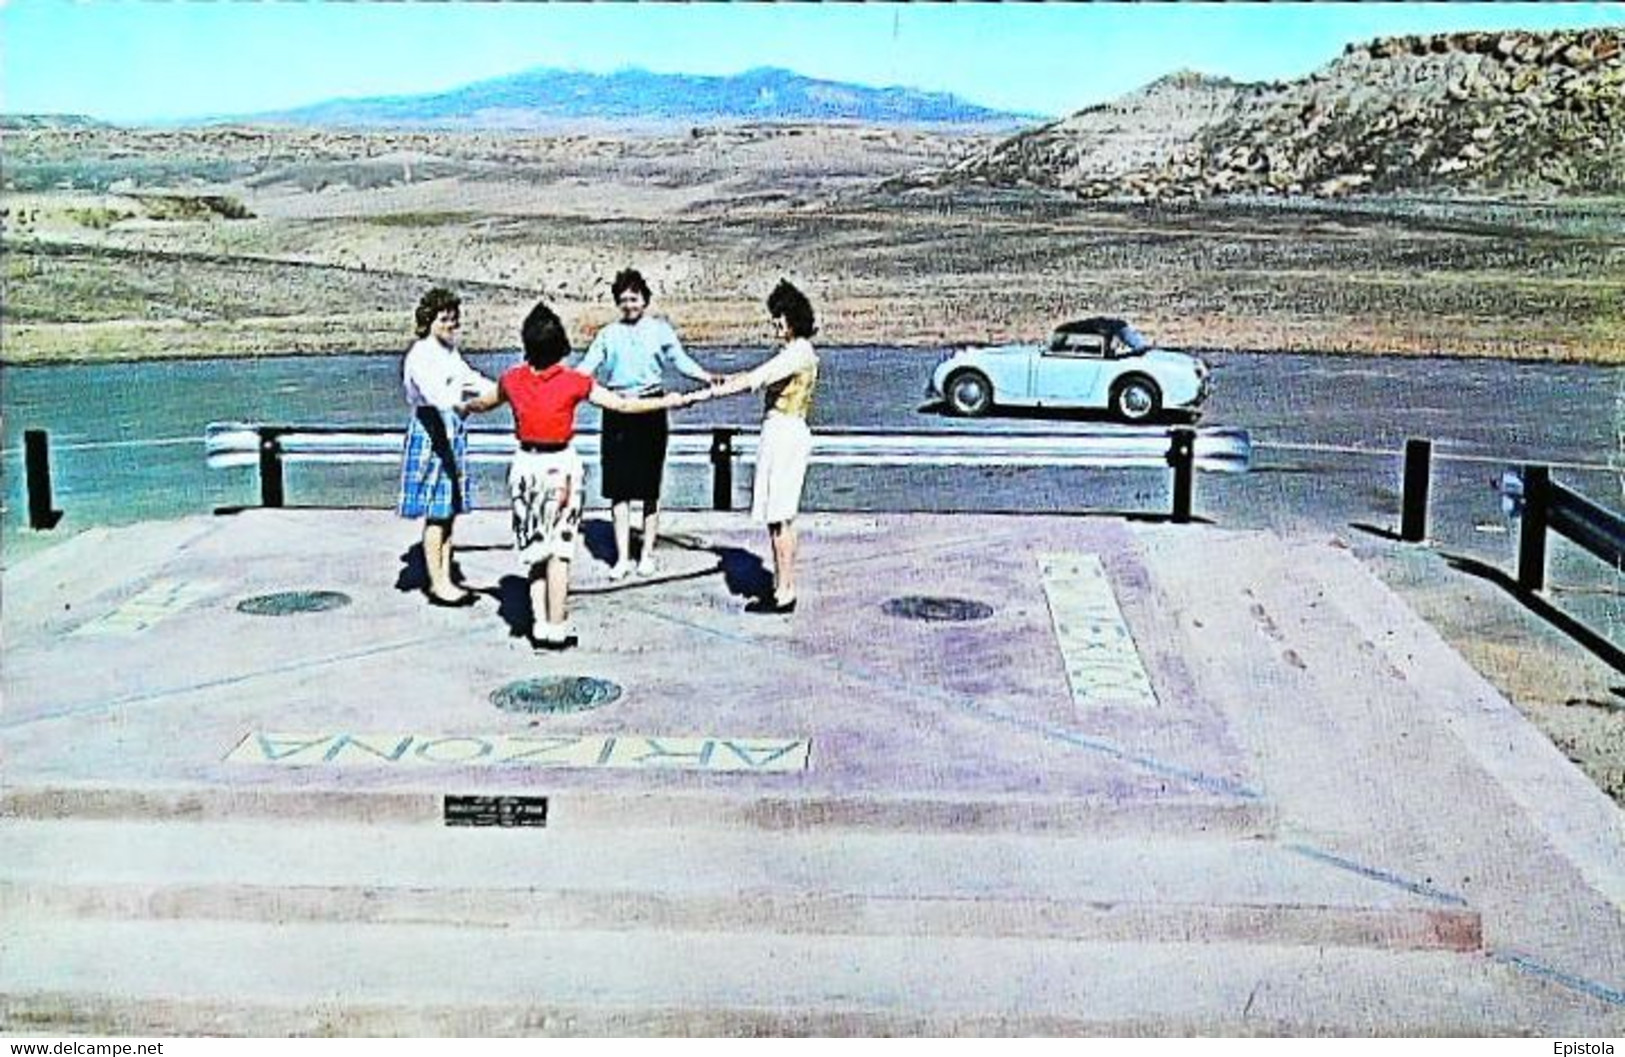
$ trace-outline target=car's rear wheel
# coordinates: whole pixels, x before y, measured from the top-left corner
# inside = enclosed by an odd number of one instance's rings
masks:
[[[1111,390],[1110,405],[1113,414],[1125,422],[1143,422],[1155,416],[1161,408],[1161,393],[1156,384],[1147,377],[1132,375],[1118,381]]]
[[[973,417],[985,414],[993,404],[993,388],[989,379],[978,371],[968,370],[956,373],[948,380],[945,390],[946,401],[951,411],[957,415]]]

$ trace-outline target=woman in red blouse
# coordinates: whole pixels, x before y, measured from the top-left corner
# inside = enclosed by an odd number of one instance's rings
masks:
[[[461,406],[463,412],[486,412],[506,403],[512,404],[518,448],[509,473],[516,550],[528,567],[533,614],[532,645],[539,650],[564,650],[576,645],[577,637],[567,634],[566,619],[569,567],[577,541],[582,505],[583,464],[572,446],[576,408],[584,401],[621,413],[644,413],[687,406],[710,397],[709,389],[654,398],[628,398],[598,385],[591,377],[561,365],[571,348],[563,323],[547,305],[539,302],[526,317],[521,330],[525,362],[504,372],[495,391]]]

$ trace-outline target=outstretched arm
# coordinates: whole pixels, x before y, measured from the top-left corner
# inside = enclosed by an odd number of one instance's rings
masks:
[[[666,323],[661,355],[670,366],[685,376],[702,383],[711,383],[715,376],[698,363],[687,353],[670,324]]]
[[[658,397],[627,397],[594,383],[588,400],[598,407],[622,413],[643,413],[689,406],[707,399],[712,395],[710,390],[702,389],[687,393],[673,393]]]
[[[499,382],[489,390],[458,405],[456,409],[460,414],[481,413],[491,411],[506,401],[506,395]]]
[[[725,377],[711,388],[713,395],[724,396],[750,389],[759,389],[785,379],[817,362],[810,344],[803,340],[797,340],[786,345],[766,361],[751,370]]]

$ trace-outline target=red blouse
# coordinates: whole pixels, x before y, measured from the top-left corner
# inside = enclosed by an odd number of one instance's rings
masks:
[[[576,407],[589,396],[594,384],[591,377],[558,364],[537,372],[522,364],[504,372],[499,383],[514,412],[518,440],[551,444],[569,441],[573,438]]]

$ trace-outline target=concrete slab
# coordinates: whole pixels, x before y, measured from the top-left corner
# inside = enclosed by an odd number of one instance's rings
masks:
[[[436,611],[396,583],[412,527],[383,515],[256,512],[217,521],[123,589],[52,587],[62,605],[8,614],[7,711],[0,724],[14,786],[193,783],[209,788],[312,788],[442,791],[452,782],[513,790],[644,791],[972,802],[1049,802],[1060,826],[1081,800],[1133,811],[1168,803],[1171,818],[1205,806],[1207,823],[1253,833],[1268,828],[1268,811],[1249,782],[1246,759],[1171,656],[1158,668],[1167,700],[1161,708],[1079,707],[1072,698],[1038,574],[1037,553],[1103,551],[1115,569],[1124,613],[1155,621],[1145,595],[1149,579],[1119,526],[1059,520],[1038,524],[927,519],[905,535],[897,518],[808,519],[806,603],[793,621],[744,614],[741,603],[759,573],[758,532],[737,518],[687,518],[675,545],[663,548],[664,576],[613,586],[597,562],[579,562],[575,617],[583,647],[559,658],[534,655],[520,638],[529,614],[497,517],[474,517],[462,530],[464,571],[493,595],[471,610]],[[574,674],[612,681],[622,692],[611,707],[543,717],[498,711],[489,695],[517,679]],[[478,743],[444,744],[443,739],[539,736],[635,738],[644,767],[556,766],[559,755],[482,752]],[[789,774],[754,767],[747,783],[704,766],[679,766],[672,738],[757,746],[809,741],[809,766]],[[964,624],[898,619],[883,607],[901,595],[989,600],[989,617]],[[353,600],[345,608],[278,618],[241,614],[238,603],[275,591],[341,591]],[[740,763],[739,753],[723,749],[709,758]],[[486,763],[457,765],[463,750]]]
[[[803,520],[802,609],[791,618],[746,615],[743,599],[763,580],[761,531],[737,515],[673,513],[660,577],[614,584],[586,553],[576,568],[576,652],[536,656],[523,644],[529,606],[496,514],[459,524],[460,564],[486,598],[471,610],[432,610],[415,592],[407,559],[416,527],[378,512],[258,511],[84,536],[5,573],[0,899],[11,967],[0,975],[0,1023],[77,1028],[333,1032],[1273,1032],[1618,1034],[1625,1031],[1625,828],[1620,812],[1337,541],[1097,518],[816,514]],[[545,796],[546,829],[469,833],[440,824],[449,794]],[[556,714],[503,711],[492,695],[517,680],[606,679],[620,693],[598,707]],[[347,606],[277,618],[243,612],[242,601],[287,590],[343,592]],[[494,963],[533,981],[495,1005],[478,972]],[[438,961],[445,950],[467,971],[396,978],[390,965]],[[208,968],[246,944],[272,955],[232,976]],[[139,971],[153,957],[179,967],[164,986]]]

